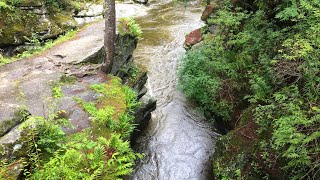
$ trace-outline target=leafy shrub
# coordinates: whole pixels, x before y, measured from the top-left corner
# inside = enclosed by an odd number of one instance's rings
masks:
[[[211,61],[210,55],[216,53],[220,53],[219,50],[215,49],[212,51],[208,51],[209,46],[204,46],[200,48],[190,51],[184,59],[181,64],[182,68],[179,69],[180,79],[180,87],[184,92],[188,98],[194,100],[201,106],[203,110],[208,111],[213,111],[216,115],[228,120],[230,116],[232,109],[232,104],[228,102],[221,96],[221,101],[217,101],[217,100],[221,94],[223,81],[221,77],[218,76],[219,72],[223,72],[227,67],[221,65],[225,64],[222,57],[220,57],[221,61]],[[218,73],[213,73],[215,69]],[[204,63],[207,66],[203,66]]]
[[[270,104],[262,106],[256,108],[255,116],[259,125],[261,126],[260,133],[265,141],[271,146],[273,150],[279,154],[279,158],[288,163],[284,167],[295,179],[306,178],[312,178],[319,169],[319,161],[318,157],[319,149],[317,142],[320,138],[320,111],[317,106],[313,105],[310,107],[306,106],[305,98],[299,94],[298,86],[290,86],[282,89],[281,91],[274,94]],[[268,132],[272,132],[272,135],[270,139],[262,136]]]
[[[136,158],[140,158],[143,157],[139,154],[134,153],[130,147],[129,142],[121,140],[120,135],[113,134],[109,140],[102,137],[99,137],[97,141],[87,139],[85,134],[79,134],[73,139],[75,140],[66,144],[66,150],[63,152],[57,151],[54,156],[49,162],[44,165],[42,169],[36,172],[30,179],[55,179],[57,178],[66,179],[116,179],[131,172],[132,172],[132,167]],[[76,140],[82,140],[77,142]]]

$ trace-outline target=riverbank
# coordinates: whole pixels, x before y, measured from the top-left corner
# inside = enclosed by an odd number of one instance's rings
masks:
[[[117,35],[115,62],[111,73],[120,77],[108,76],[99,70],[102,58],[104,27],[105,22],[101,21],[90,25],[78,33],[75,38],[52,48],[39,56],[14,62],[0,67],[1,86],[0,99],[1,104],[0,108],[1,152],[1,178],[8,179],[14,179],[20,177],[35,179],[43,177],[53,177],[58,173],[60,178],[67,177],[77,178],[103,176],[118,178],[131,172],[131,168],[136,158],[141,158],[140,154],[132,151],[128,141],[134,129],[134,124],[147,122],[151,112],[155,107],[155,100],[143,96],[146,92],[144,85],[147,79],[146,71],[134,65],[132,54],[137,44],[137,39],[129,34]],[[62,161],[70,158],[84,166],[74,166],[73,162]],[[123,159],[119,165],[118,159]],[[128,85],[137,92],[130,89]],[[122,85],[121,81],[127,85]],[[63,166],[63,171],[59,170]]]
[[[315,1],[306,1],[302,3],[268,2],[255,2],[245,1],[213,1],[207,7],[201,18],[208,24],[201,29],[204,39],[202,43],[192,48],[184,59],[179,73],[181,86],[187,97],[195,101],[206,114],[208,118],[216,122],[226,134],[217,140],[213,163],[214,175],[216,179],[319,179],[320,175],[319,160],[319,108],[319,93],[318,88],[319,84],[318,76],[320,72],[318,67],[319,41],[318,31],[319,23],[316,19],[319,15],[320,3]]]

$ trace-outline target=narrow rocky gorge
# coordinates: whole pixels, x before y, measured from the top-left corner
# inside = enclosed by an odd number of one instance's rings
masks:
[[[145,65],[148,69],[148,92],[154,96],[157,100],[157,108],[152,114],[152,118],[147,126],[136,141],[135,147],[139,152],[143,152],[146,156],[138,165],[132,179],[210,179],[212,174],[210,157],[213,153],[215,139],[218,134],[214,133],[211,127],[201,114],[195,111],[193,105],[185,99],[184,95],[177,89],[177,68],[179,61],[183,56],[185,52],[183,45],[186,34],[202,26],[202,22],[200,18],[202,10],[201,5],[190,4],[185,6],[181,3],[167,2],[157,4],[153,4],[148,12],[148,17],[144,16],[137,19],[144,33],[143,38],[139,43],[135,53],[136,61]]]

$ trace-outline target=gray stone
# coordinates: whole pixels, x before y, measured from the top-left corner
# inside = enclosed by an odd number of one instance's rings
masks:
[[[136,111],[134,115],[135,117],[134,123],[137,124],[137,128],[136,129],[133,133],[131,139],[135,139],[139,134],[139,132],[143,130],[148,124],[151,118],[151,112],[155,110],[156,108],[156,106],[157,100],[151,97],[151,96],[147,94],[140,98],[139,102],[143,103],[142,104]]]
[[[25,150],[25,144],[24,144],[22,139],[23,135],[23,131],[19,128],[21,126],[19,125],[18,125],[8,133],[2,137],[0,139],[0,159],[6,158],[8,159],[15,158],[24,157],[28,154],[27,153]]]
[[[123,36],[119,34],[118,34],[116,38],[116,42],[115,52],[115,56],[111,73],[112,74],[116,75],[122,67],[130,61],[132,54],[137,45],[137,39],[129,35],[125,35]]]
[[[75,15],[75,17],[91,17],[102,16],[104,13],[104,8],[102,4],[96,4],[86,3],[86,8]]]
[[[0,137],[7,133],[9,131],[17,125],[24,121],[30,113],[26,110],[22,109],[20,106],[12,104],[1,103],[1,101],[0,100],[1,105],[0,106]]]

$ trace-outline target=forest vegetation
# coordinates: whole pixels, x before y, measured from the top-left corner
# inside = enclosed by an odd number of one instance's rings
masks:
[[[246,0],[225,0],[213,2],[214,12],[207,21],[207,26],[201,29],[204,35],[204,42],[188,52],[182,62],[179,70],[180,80],[180,86],[188,98],[196,102],[207,115],[231,130],[218,141],[213,161],[214,175],[218,179],[320,179],[320,59],[320,0],[274,0],[268,1]]]

